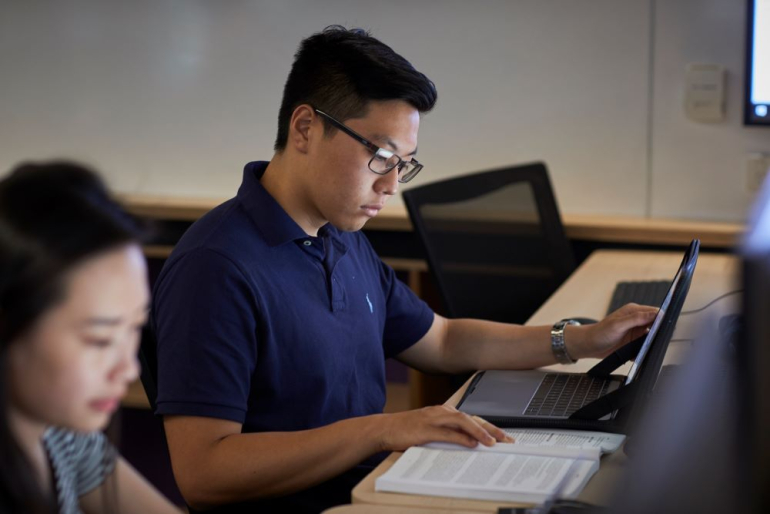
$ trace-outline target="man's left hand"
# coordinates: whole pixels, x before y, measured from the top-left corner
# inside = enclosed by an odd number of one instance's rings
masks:
[[[601,358],[605,357],[624,345],[644,335],[649,329],[659,309],[655,307],[629,303],[610,314],[602,320],[594,324],[568,329],[565,333],[565,340],[569,354],[574,358],[596,357]]]

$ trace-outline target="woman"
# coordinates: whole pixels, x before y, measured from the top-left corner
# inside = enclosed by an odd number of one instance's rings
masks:
[[[139,376],[137,354],[141,327],[146,321],[148,302],[146,267],[140,245],[141,227],[112,201],[100,180],[91,172],[73,163],[22,164],[0,182],[0,463],[0,512],[90,513],[101,512],[179,512],[118,455],[99,430],[105,427],[131,382]]]

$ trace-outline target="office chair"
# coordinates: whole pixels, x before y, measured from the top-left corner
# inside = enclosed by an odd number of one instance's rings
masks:
[[[440,181],[404,191],[403,197],[415,230],[421,240],[429,266],[445,308],[445,314],[451,318],[478,318],[511,323],[524,323],[571,273],[575,267],[573,252],[565,235],[545,165],[541,162],[476,173]]]

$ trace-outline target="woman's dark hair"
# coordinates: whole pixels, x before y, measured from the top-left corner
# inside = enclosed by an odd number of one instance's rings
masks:
[[[369,102],[373,100],[403,100],[422,113],[430,111],[436,103],[437,95],[435,85],[423,74],[418,71],[404,58],[362,29],[347,29],[338,25],[333,25],[303,40],[295,56],[295,60],[285,85],[281,107],[279,112],[277,137],[274,147],[276,151],[284,150],[288,139],[289,125],[292,114],[299,105],[307,104],[324,111],[341,121],[366,115]],[[325,132],[330,133],[335,129],[324,120]]]
[[[6,369],[6,353],[10,344],[32,327],[42,314],[64,299],[66,274],[77,264],[104,251],[123,245],[144,240],[146,232],[144,225],[127,214],[111,197],[103,183],[94,172],[75,163],[59,161],[46,163],[24,163],[12,170],[0,183],[0,463],[0,512],[50,512],[56,508],[50,504],[50,498],[40,490],[29,462],[11,433],[8,420],[9,397]]]

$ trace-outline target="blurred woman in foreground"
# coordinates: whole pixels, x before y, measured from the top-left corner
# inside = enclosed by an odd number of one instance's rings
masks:
[[[146,320],[149,295],[145,262],[141,249],[142,228],[112,200],[101,181],[90,171],[72,163],[22,164],[0,181],[0,464],[0,512],[90,513],[103,512],[169,513],[178,511],[118,455],[102,433],[130,383],[139,376],[137,353],[141,328]]]

